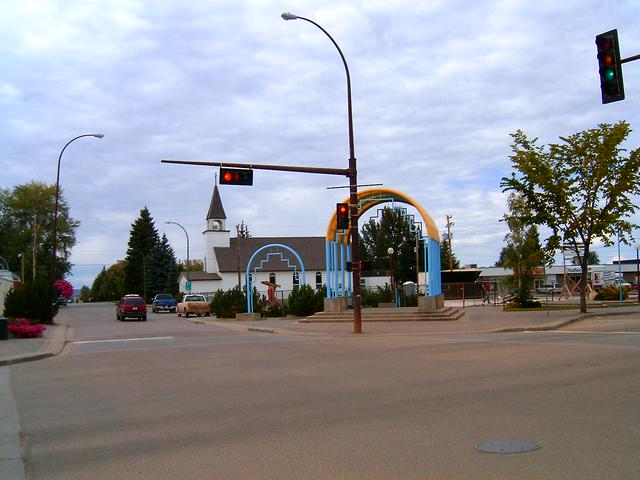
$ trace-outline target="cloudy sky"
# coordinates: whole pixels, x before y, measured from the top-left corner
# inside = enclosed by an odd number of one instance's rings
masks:
[[[627,148],[640,146],[640,61],[624,65],[626,101],[601,105],[594,36],[617,27],[623,58],[640,52],[637,0],[503,0],[355,1],[167,0],[4,0],[0,5],[0,126],[0,187],[10,187],[36,180],[55,184],[57,157],[67,141],[80,134],[102,132],[104,139],[82,138],[64,152],[60,182],[74,218],[81,222],[73,252],[74,286],[91,285],[95,273],[125,256],[131,224],[147,206],[160,233],[166,233],[179,259],[187,256],[184,232],[164,221],[177,221],[189,231],[192,258],[204,257],[202,234],[217,168],[161,164],[161,158],[336,167],[347,167],[348,149],[345,73],[336,49],[322,32],[306,21],[282,21],[280,14],[287,11],[316,20],[337,40],[348,62],[352,80],[356,156],[360,183],[376,183],[405,192],[423,205],[444,232],[447,213],[453,217],[454,251],[463,264],[493,265],[503,244],[505,200],[499,186],[500,178],[510,173],[510,134],[519,128],[546,144],[603,122],[629,121],[633,129]],[[244,220],[253,236],[322,236],[336,205],[348,192],[326,188],[347,184],[346,178],[290,173],[255,171],[253,187],[220,187],[230,229]],[[597,248],[603,262],[617,255],[615,248]],[[623,257],[636,258],[634,246],[621,248]]]

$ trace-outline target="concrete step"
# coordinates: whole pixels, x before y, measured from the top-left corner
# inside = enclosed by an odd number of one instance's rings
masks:
[[[416,307],[405,307],[401,308],[370,308],[362,309],[362,321],[369,322],[397,322],[420,321],[456,321],[464,315],[464,310],[456,307],[447,307],[431,312],[419,312]],[[353,309],[341,312],[319,312],[314,315],[301,320],[302,323],[332,323],[349,322],[353,321]]]

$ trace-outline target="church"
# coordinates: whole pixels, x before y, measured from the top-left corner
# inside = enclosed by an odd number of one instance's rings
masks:
[[[227,291],[236,287],[244,288],[247,280],[246,270],[251,260],[251,267],[249,272],[251,283],[261,294],[268,295],[269,285],[276,289],[277,298],[286,298],[294,287],[305,283],[315,289],[321,289],[326,283],[325,237],[256,237],[242,238],[232,237],[218,187],[215,184],[206,218],[206,227],[203,232],[206,248],[203,272],[181,272],[179,279],[180,293],[196,293],[211,295],[219,290]]]

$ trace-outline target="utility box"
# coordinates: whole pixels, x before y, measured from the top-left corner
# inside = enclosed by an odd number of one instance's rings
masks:
[[[8,319],[3,317],[0,317],[0,340],[8,340],[9,336],[8,327]]]

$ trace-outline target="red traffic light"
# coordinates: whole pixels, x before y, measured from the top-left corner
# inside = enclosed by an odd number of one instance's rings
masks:
[[[224,168],[220,168],[220,185],[238,185],[249,186],[253,184],[253,170],[249,169],[240,169]]]
[[[348,229],[350,225],[349,218],[349,207],[347,203],[337,203],[336,209],[337,215],[337,229]]]

